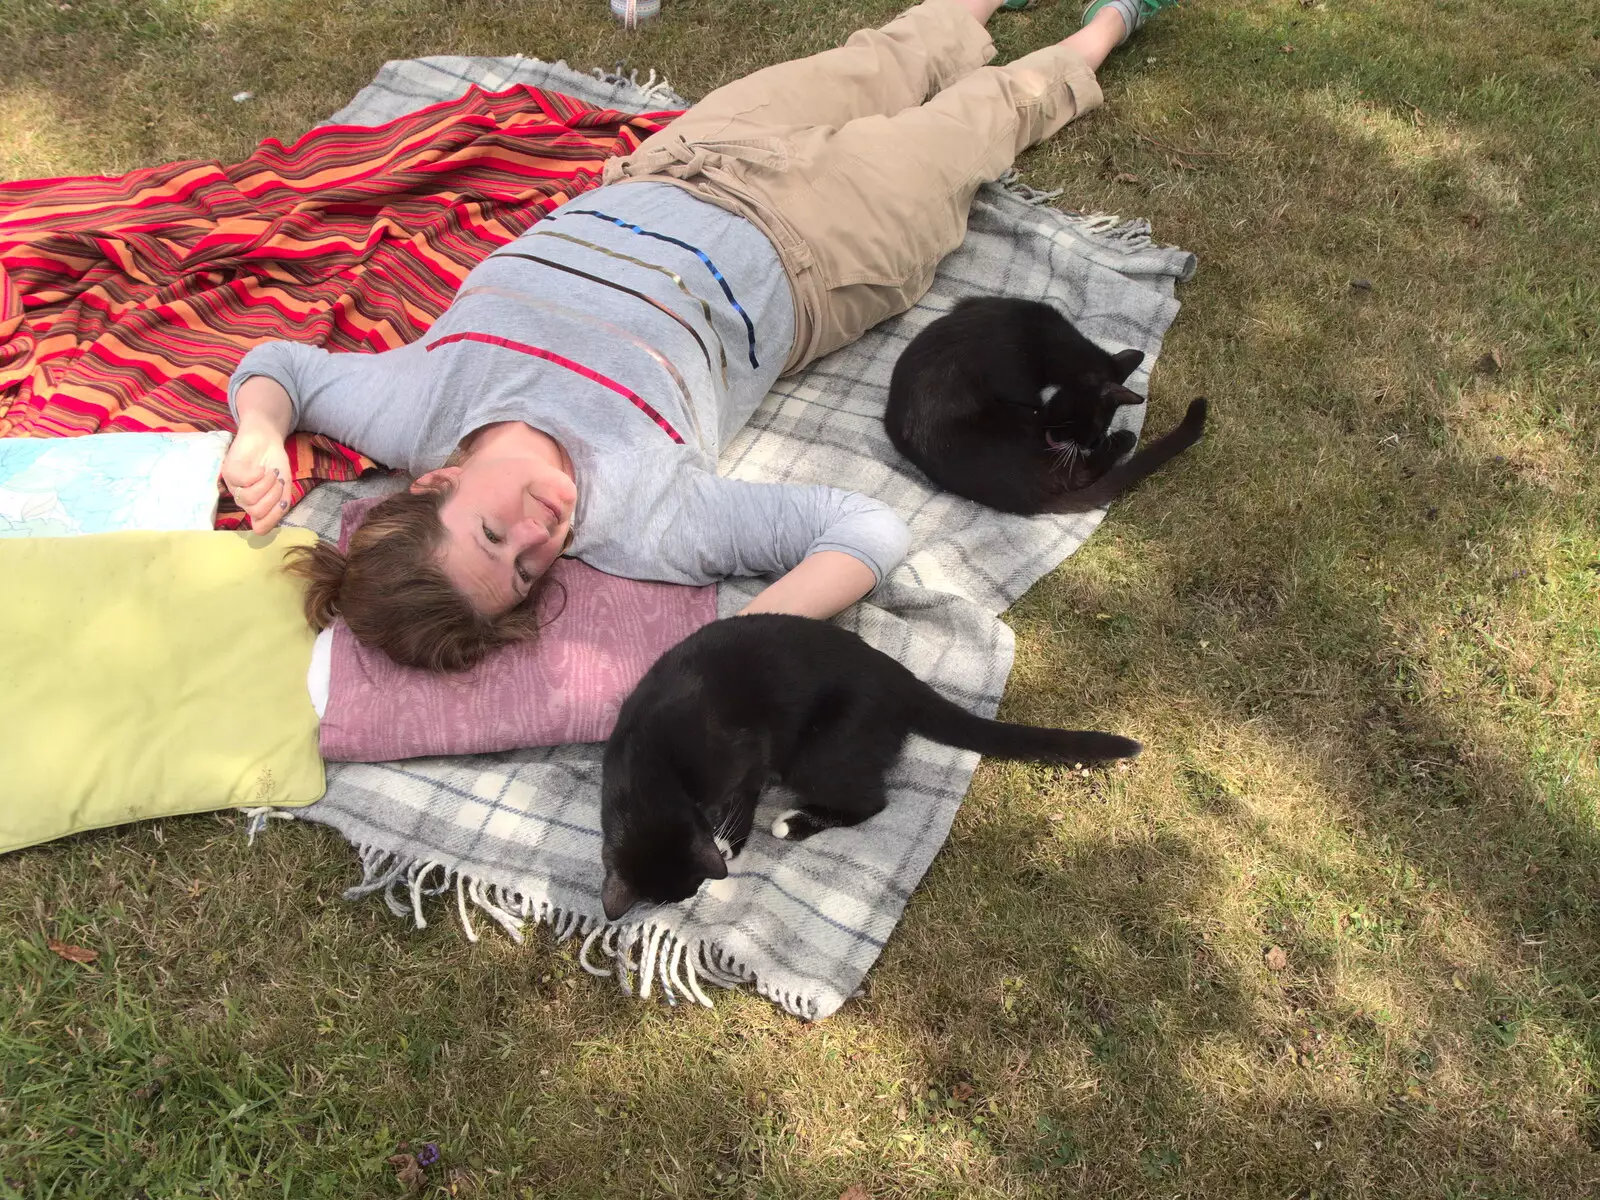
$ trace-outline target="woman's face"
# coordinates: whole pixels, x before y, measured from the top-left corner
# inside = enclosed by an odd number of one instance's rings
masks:
[[[481,614],[498,615],[521,602],[565,547],[578,495],[558,445],[545,435],[536,434],[550,449],[531,439],[509,438],[485,440],[459,465],[430,472],[417,479],[412,490],[427,490],[445,483],[454,487],[439,511],[446,533],[441,564],[446,574]]]

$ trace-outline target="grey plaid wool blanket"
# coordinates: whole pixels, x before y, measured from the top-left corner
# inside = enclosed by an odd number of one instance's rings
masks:
[[[829,1016],[857,990],[945,839],[977,763],[977,755],[913,738],[892,774],[889,808],[859,828],[828,831],[798,845],[765,834],[772,812],[763,813],[722,894],[635,912],[616,925],[606,925],[598,897],[600,745],[572,745],[491,755],[375,764],[329,764],[327,797],[293,815],[337,828],[358,849],[364,877],[346,896],[381,895],[394,912],[419,924],[453,908],[468,937],[491,922],[519,941],[531,922],[549,924],[556,937],[582,936],[582,963],[641,995],[709,1003],[708,985],[748,985],[804,1019]],[[909,338],[967,294],[998,294],[1050,300],[1103,346],[1144,350],[1145,365],[1128,384],[1142,393],[1177,307],[1173,286],[1194,270],[1190,253],[1152,245],[1145,224],[1069,215],[1038,202],[1045,197],[1014,185],[985,187],[976,199],[967,240],[941,267],[934,287],[915,309],[778,385],[724,454],[722,473],[745,479],[828,484],[881,497],[911,524],[913,552],[873,595],[840,620],[966,708],[991,717],[1000,701],[1013,659],[1013,635],[996,616],[1084,542],[1103,515],[1031,518],[1004,515],[934,489],[891,448],[880,420],[893,364]],[[588,76],[530,59],[435,58],[389,64],[334,121],[372,125],[479,85],[492,90],[522,82],[631,112],[683,105],[662,83]],[[291,515],[291,521],[333,537],[343,501],[395,486],[390,480],[319,487]],[[749,579],[720,586],[722,614],[735,612],[763,583]],[[1121,410],[1136,426],[1143,410]]]

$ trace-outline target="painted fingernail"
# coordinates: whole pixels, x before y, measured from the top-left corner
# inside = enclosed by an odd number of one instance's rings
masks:
[[[282,478],[280,470],[276,468],[273,468],[273,474],[280,479]]]
[[[286,510],[289,506],[288,501],[286,500],[280,502],[279,506],[278,506],[280,510]]]

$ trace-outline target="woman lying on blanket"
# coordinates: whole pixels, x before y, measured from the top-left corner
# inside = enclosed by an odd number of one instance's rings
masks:
[[[745,609],[830,617],[866,595],[905,555],[908,530],[882,502],[829,487],[747,483],[717,476],[717,457],[781,373],[794,372],[910,306],[929,288],[938,261],[960,244],[976,187],[1005,173],[1016,155],[1102,102],[1093,70],[1148,16],[1173,0],[1095,0],[1072,36],[1004,67],[984,67],[994,48],[984,26],[1001,0],[926,0],[880,30],[858,32],[840,49],[766,69],[714,92],[627,157],[607,162],[603,187],[581,194],[473,269],[450,307],[420,342],[380,354],[335,353],[282,341],[259,345],[242,360],[229,389],[238,429],[222,477],[258,531],[275,525],[287,507],[285,437],[295,428],[325,433],[417,476],[411,488],[376,505],[343,554],[321,544],[300,563],[310,582],[307,613],[319,628],[340,614],[360,640],[409,665],[453,671],[532,631],[542,576],[563,552],[620,576],[701,584],[729,577],[782,574]]]

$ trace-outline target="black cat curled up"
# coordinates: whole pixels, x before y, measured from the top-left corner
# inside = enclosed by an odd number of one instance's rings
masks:
[[[796,616],[763,614],[722,619],[706,626],[661,656],[624,703],[604,753],[601,810],[604,911],[614,921],[638,902],[673,902],[691,897],[705,880],[727,877],[726,854],[738,853],[750,833],[759,793],[772,780],[793,792],[801,806],[774,821],[773,834],[797,841],[829,827],[856,825],[880,811],[886,803],[885,776],[910,733],[998,758],[1077,764],[1134,757],[1142,748],[1139,742],[1110,733],[1053,729],[998,722],[975,716],[946,699],[899,663],[836,624]]]
[[[1001,511],[1029,514],[1081,512],[1100,508],[1201,438],[1208,408],[1204,397],[1192,402],[1179,428],[1120,463],[1138,440],[1132,431],[1109,432],[1118,407],[1145,402],[1123,384],[1144,358],[1138,349],[1109,354],[1082,335],[1056,310],[1045,303],[1011,298],[968,298],[921,331],[901,354],[893,371],[884,422],[892,444],[942,488]]]

